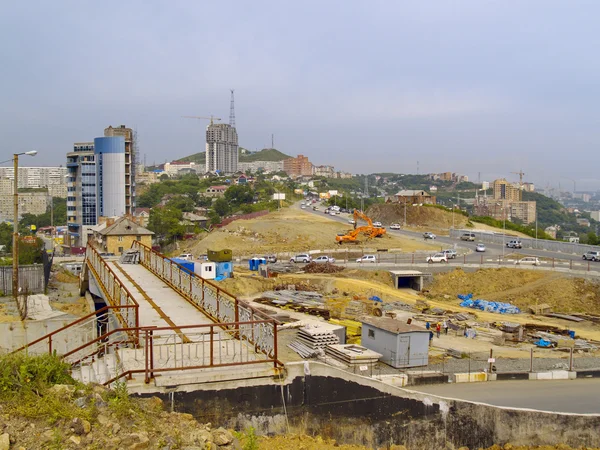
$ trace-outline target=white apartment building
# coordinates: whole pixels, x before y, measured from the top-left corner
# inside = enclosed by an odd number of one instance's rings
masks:
[[[53,185],[66,185],[67,168],[60,166],[57,167],[53,166],[51,167],[19,167],[18,172],[19,172],[18,185],[19,189],[28,188],[44,188]],[[14,167],[0,167],[0,178],[5,178],[10,180],[14,180]]]
[[[40,191],[30,192],[19,192],[19,216],[26,214],[31,214],[38,215],[46,212],[50,201],[50,197],[47,190],[40,188]],[[14,216],[13,194],[14,180],[10,180],[6,178],[0,178],[0,221],[13,220]]]

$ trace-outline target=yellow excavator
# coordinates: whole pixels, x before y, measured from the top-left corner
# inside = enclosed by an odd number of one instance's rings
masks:
[[[354,222],[354,229],[349,231],[344,234],[338,234],[336,237],[336,241],[341,245],[344,243],[357,243],[359,235],[363,234],[369,239],[376,237],[381,237],[386,234],[386,229],[374,226],[371,219],[363,213],[355,209],[353,214]],[[367,226],[357,226],[359,218],[367,222]]]

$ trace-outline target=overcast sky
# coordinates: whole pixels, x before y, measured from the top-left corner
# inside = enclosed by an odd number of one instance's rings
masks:
[[[215,115],[228,121],[230,89],[235,89],[236,117],[240,145],[253,150],[269,146],[274,133],[275,147],[290,155],[305,154],[316,164],[332,164],[338,169],[359,173],[382,172],[417,173],[422,173],[452,171],[487,180],[503,176],[516,181],[522,168],[528,180],[573,188],[570,179],[577,179],[577,189],[600,188],[600,60],[598,56],[600,1],[484,1],[256,1],[91,1],[5,1],[0,16],[0,127],[4,160],[13,152],[37,149],[40,154],[23,165],[62,165],[73,143],[101,136],[105,126],[125,124],[138,130],[141,151],[150,165],[204,150],[204,121],[180,118],[184,115]]]

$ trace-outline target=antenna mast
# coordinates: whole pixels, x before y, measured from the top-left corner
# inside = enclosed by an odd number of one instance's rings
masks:
[[[231,93],[230,108],[229,125],[234,128],[236,127],[235,119],[234,100],[234,91],[232,88],[230,91]]]

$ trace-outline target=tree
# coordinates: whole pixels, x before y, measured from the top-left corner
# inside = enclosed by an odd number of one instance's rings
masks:
[[[171,207],[166,207],[162,208],[154,208],[151,210],[148,224],[148,229],[155,232],[161,241],[170,241],[177,237],[182,237],[185,233],[185,226],[180,224],[183,214],[181,210]]]
[[[243,185],[237,185],[231,186],[226,190],[224,195],[226,200],[233,206],[239,206],[243,204],[252,203],[254,197],[254,193],[250,187],[250,186],[242,184]]]
[[[229,214],[230,208],[228,201],[223,197],[219,197],[213,204],[213,211],[221,217],[224,217]]]

